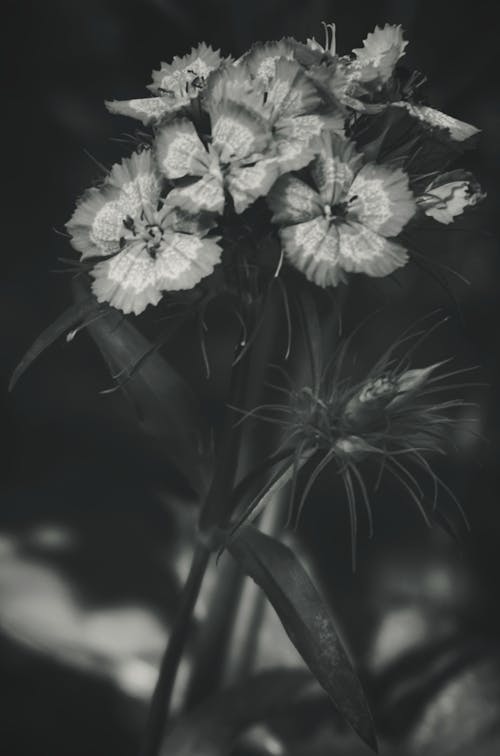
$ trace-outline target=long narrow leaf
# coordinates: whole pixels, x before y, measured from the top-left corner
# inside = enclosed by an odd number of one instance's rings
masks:
[[[188,384],[139,331],[121,312],[107,305],[101,305],[102,317],[88,321],[87,329],[103,357],[117,385],[123,392],[135,410],[140,425],[145,434],[159,443],[168,458],[180,472],[194,491],[200,492],[204,484],[203,458],[200,452],[203,432],[203,420],[197,398]],[[87,289],[81,282],[75,285],[75,297],[84,301],[87,296]]]
[[[343,647],[329,611],[305,570],[291,549],[275,539],[262,533],[253,526],[245,526],[228,548],[243,570],[260,586],[275,609],[289,637],[318,681],[328,694],[339,712],[371,749],[378,750],[372,718],[361,684]]]
[[[13,372],[9,385],[9,391],[11,391],[21,377],[35,360],[60,337],[82,322],[86,318],[90,315],[98,312],[101,306],[94,297],[86,296],[80,301],[72,305],[65,311],[48,327],[40,334],[32,345],[25,354]]]

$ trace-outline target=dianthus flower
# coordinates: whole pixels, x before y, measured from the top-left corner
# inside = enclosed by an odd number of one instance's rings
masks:
[[[167,116],[185,110],[200,94],[204,89],[208,75],[222,64],[222,58],[219,51],[215,51],[203,42],[197,47],[192,49],[190,53],[180,58],[176,56],[170,64],[162,63],[160,69],[152,73],[153,81],[148,87],[154,96],[150,97],[118,101],[111,101],[106,103],[107,107],[111,112],[136,118],[146,125],[159,122]]]
[[[472,175],[466,172],[459,170],[442,174],[429,183],[425,190],[417,199],[418,206],[429,216],[441,223],[447,225],[451,223],[468,208],[474,206],[486,196]]]
[[[94,279],[92,289],[99,302],[107,302],[126,313],[140,314],[148,304],[157,304],[165,291],[189,289],[211,273],[221,254],[217,240],[206,236],[212,225],[211,220],[202,214],[190,215],[171,202],[163,187],[163,180],[156,167],[150,150],[135,153],[113,167],[101,187],[88,190],[81,199],[66,227],[71,236],[72,245],[81,253],[82,259],[102,257],[106,259],[96,264],[90,273]]]
[[[231,196],[237,213],[241,213],[258,198],[267,194],[278,177],[292,170],[298,170],[311,162],[318,148],[316,142],[327,121],[323,116],[314,112],[323,104],[320,94],[312,81],[308,79],[299,64],[285,58],[278,58],[274,63],[274,72],[265,82],[251,76],[252,59],[227,67],[216,73],[209,83],[203,103],[210,116],[211,128],[210,138],[203,142],[192,122],[186,119],[176,120],[161,127],[156,135],[155,147],[159,168],[168,179],[194,178],[192,184],[173,190],[189,208],[193,202],[204,205],[217,212],[222,212],[225,201],[225,188]]]
[[[268,198],[273,214],[272,221],[280,225],[280,236],[285,254],[291,263],[319,286],[336,285],[344,279],[344,272],[362,272],[374,277],[385,276],[407,263],[407,253],[400,244],[389,239],[397,236],[416,211],[416,204],[408,184],[408,178],[402,170],[363,161],[362,155],[357,152],[353,143],[330,133],[323,133],[322,148],[311,168],[314,187],[293,176],[285,176],[275,184]]]

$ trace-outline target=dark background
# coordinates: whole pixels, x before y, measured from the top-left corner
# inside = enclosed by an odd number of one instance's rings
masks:
[[[59,257],[72,256],[67,241],[57,233],[71,214],[77,195],[100,174],[90,156],[109,166],[128,149],[113,139],[132,128],[131,122],[107,114],[103,100],[143,96],[153,68],[202,40],[237,56],[257,39],[322,37],[321,20],[335,20],[341,53],[356,47],[376,23],[403,23],[411,43],[405,61],[429,75],[431,104],[484,130],[477,151],[465,158],[489,194],[475,219],[456,222],[464,230],[434,233],[426,241],[427,251],[471,280],[470,287],[448,277],[458,308],[443,288],[416,268],[405,273],[404,288],[360,286],[350,303],[349,319],[385,303],[389,310],[367,328],[364,346],[367,355],[384,349],[402,326],[441,304],[452,317],[421,354],[422,362],[454,355],[458,365],[481,364],[481,375],[491,388],[471,393],[482,403],[475,424],[489,441],[481,444],[458,438],[458,451],[439,464],[440,473],[461,498],[472,525],[460,548],[441,535],[428,532],[406,500],[390,488],[376,502],[376,535],[372,543],[361,532],[358,573],[351,574],[346,511],[331,501],[342,494],[328,478],[320,485],[303,521],[303,538],[357,652],[370,671],[370,645],[386,611],[397,609],[404,629],[404,608],[424,607],[421,637],[465,650],[444,674],[393,705],[391,696],[399,677],[412,677],[421,663],[418,656],[404,671],[370,678],[380,701],[380,726],[389,738],[413,731],[426,706],[449,682],[469,673],[468,693],[455,701],[456,721],[477,722],[457,739],[477,743],[499,719],[498,635],[499,513],[497,464],[499,415],[499,274],[498,249],[500,177],[500,51],[494,2],[376,2],[182,0],[54,0],[46,3],[6,2],[3,6],[3,184],[1,323],[2,414],[0,429],[3,441],[0,516],[0,631],[1,696],[0,753],[10,756],[109,756],[134,754],[143,707],[120,693],[108,678],[57,658],[57,639],[38,649],[36,641],[36,613],[27,610],[28,639],[12,628],[23,613],[12,596],[22,596],[31,574],[21,565],[45,565],[70,582],[83,606],[93,608],[128,604],[153,606],[160,614],[175,602],[179,584],[159,568],[174,534],[164,503],[165,484],[155,459],[147,453],[118,395],[99,394],[111,384],[105,367],[86,334],[79,335],[71,345],[61,342],[44,355],[11,396],[5,391],[10,374],[30,342],[70,303],[69,277],[55,274]],[[440,754],[454,752],[457,734],[441,728]],[[34,604],[37,582],[25,595]],[[460,710],[465,697],[472,709]]]

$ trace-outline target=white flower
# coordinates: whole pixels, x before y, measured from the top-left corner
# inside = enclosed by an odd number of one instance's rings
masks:
[[[226,102],[212,110],[212,139],[210,147],[205,147],[192,123],[185,119],[168,124],[161,128],[156,139],[156,151],[158,166],[166,177],[173,180],[185,177],[192,177],[194,182],[184,187],[174,189],[176,201],[189,210],[193,203],[201,202],[205,208],[221,213],[226,199],[223,191],[226,187],[233,199],[236,212],[241,213],[257,198],[266,194],[280,174],[278,162],[275,156],[266,154],[272,138],[264,119],[252,111],[232,102]]]
[[[101,188],[92,188],[83,196],[67,226],[73,246],[82,253],[82,258],[105,257],[103,261],[96,264],[91,273],[94,279],[92,288],[99,302],[107,302],[126,313],[140,314],[148,304],[158,304],[163,292],[191,288],[211,272],[220,258],[221,249],[216,240],[205,237],[212,224],[204,220],[202,215],[190,216],[180,210],[169,198],[163,199],[162,178],[156,168],[150,150],[134,154],[113,167]]]
[[[274,222],[281,225],[280,236],[286,256],[308,279],[321,286],[336,285],[344,279],[344,272],[361,272],[376,277],[388,275],[407,262],[407,253],[401,245],[387,238],[397,236],[415,212],[416,205],[408,184],[408,178],[402,170],[371,163],[365,164],[352,143],[330,133],[323,133],[322,150],[311,167],[315,188],[290,175],[280,178],[268,196]]]
[[[462,214],[464,210],[475,205],[486,196],[471,175],[460,171],[456,171],[439,176],[429,184],[422,195],[416,198],[418,205],[424,210],[425,214],[446,225],[452,223],[457,216]]]
[[[373,32],[369,33],[363,43],[363,47],[353,50],[355,57],[350,68],[351,76],[358,81],[365,82],[377,80],[383,83],[387,82],[393,75],[396,64],[405,53],[408,42],[403,39],[403,31],[400,25],[391,25],[387,24],[382,28],[376,26]]]
[[[139,120],[146,125],[159,122],[167,115],[184,110],[204,89],[208,76],[221,65],[222,59],[219,51],[215,51],[203,42],[188,54],[180,58],[176,56],[170,64],[162,63],[160,69],[152,74],[153,79],[152,84],[148,87],[155,96],[121,101],[114,101],[106,102],[106,106],[110,112],[135,118]]]

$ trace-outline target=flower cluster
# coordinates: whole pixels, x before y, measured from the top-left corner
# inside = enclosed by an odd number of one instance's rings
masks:
[[[327,26],[325,46],[310,38],[305,44],[292,39],[256,44],[238,60],[225,58],[205,44],[153,72],[150,97],[107,103],[110,112],[134,118],[152,129],[150,141],[113,168],[100,185],[89,190],[79,201],[67,228],[74,246],[84,258],[103,258],[91,268],[94,295],[126,313],[140,314],[149,304],[156,305],[165,292],[191,288],[210,275],[227,250],[226,233],[256,201],[267,201],[271,214],[265,236],[276,234],[286,261],[320,287],[335,286],[353,272],[384,277],[407,263],[409,251],[399,236],[407,224],[428,218],[446,225],[483,196],[471,175],[458,170],[443,174],[441,166],[420,171],[417,156],[423,139],[436,139],[457,145],[468,141],[478,130],[420,103],[420,77],[401,75],[399,64],[407,45],[400,26],[377,27],[349,57],[336,54],[334,24]],[[408,135],[403,145],[392,142],[392,124],[408,119]],[[363,136],[373,125],[376,133],[367,141]]]

